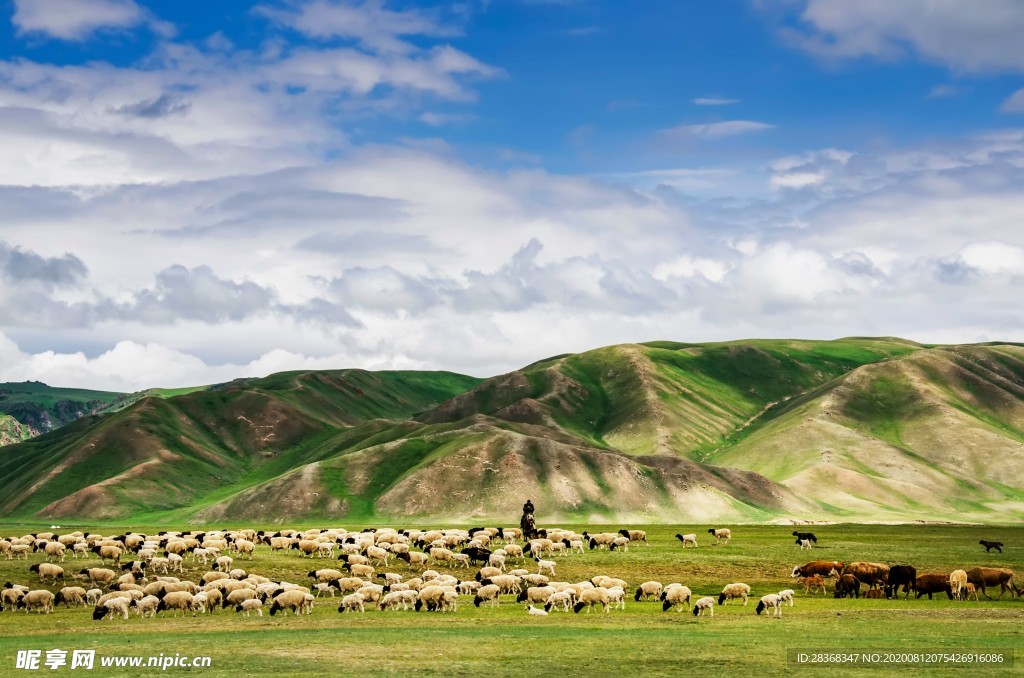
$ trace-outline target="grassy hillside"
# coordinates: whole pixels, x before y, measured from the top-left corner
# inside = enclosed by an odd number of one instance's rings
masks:
[[[301,517],[374,521],[398,515],[479,521],[515,519],[525,497],[545,506],[550,515],[566,520],[745,521],[826,519],[1007,521],[1024,517],[1024,348],[1006,344],[929,347],[897,339],[850,338],[835,341],[759,340],[705,344],[660,342],[614,346],[547,359],[486,381],[449,373],[340,371],[287,373],[236,381],[167,399],[148,398],[112,414],[89,418],[0,452],[0,511],[10,515],[121,517],[130,515],[156,522],[251,520],[282,522]]]
[[[9,415],[28,428],[30,435],[51,431],[86,415],[104,411],[126,401],[127,394],[91,390],[51,387],[42,382],[0,382],[0,412]]]
[[[111,518],[189,506],[204,496],[247,475],[256,474],[282,454],[292,455],[339,428],[382,417],[407,418],[476,383],[476,379],[448,373],[410,373],[349,371],[280,373],[263,379],[244,380],[168,399],[146,398],[116,413],[83,418],[65,427],[0,452],[0,512],[5,514],[86,515]],[[277,463],[278,472],[288,470]]]

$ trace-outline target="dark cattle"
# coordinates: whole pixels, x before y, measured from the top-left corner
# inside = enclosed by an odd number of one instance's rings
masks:
[[[837,581],[834,596],[836,598],[844,598],[852,594],[855,598],[859,598],[860,585],[861,583],[853,574],[843,574]]]
[[[795,566],[791,574],[792,577],[807,577],[817,575],[825,577],[830,576],[830,572],[834,569],[838,572],[842,571],[844,564],[839,561],[813,561],[801,566]]]
[[[897,597],[897,591],[898,587],[902,586],[905,593],[905,599],[909,597],[909,593],[915,588],[917,576],[916,570],[913,566],[905,565],[896,565],[891,567],[886,581],[885,590],[885,594],[886,598],[893,598]]]
[[[793,531],[792,534],[796,539],[795,543],[799,544],[801,540],[808,540],[816,544],[817,540],[814,534],[810,532],[803,532]]]
[[[1003,543],[996,541],[980,540],[979,544],[985,547],[986,552],[990,552],[991,548],[995,548],[998,552],[1002,553],[1002,549]]]
[[[1012,591],[1012,595],[1018,596],[1022,593],[1015,585],[1012,580],[1013,574],[1012,570],[1005,568],[977,567],[967,571],[967,578],[969,583],[974,584],[977,590],[982,592],[988,598],[990,598],[986,591],[986,587],[1000,585],[1000,594],[996,598],[1001,598],[1002,594],[1008,589]]]
[[[948,574],[930,573],[918,576],[915,584],[916,592],[916,598],[920,599],[922,595],[927,594],[929,599],[932,599],[933,593],[945,592],[951,601],[953,598]]]
[[[861,582],[871,587],[876,585],[880,586],[884,585],[887,579],[889,571],[889,566],[877,563],[861,562],[853,562],[846,565],[842,570],[842,574],[852,574]]]

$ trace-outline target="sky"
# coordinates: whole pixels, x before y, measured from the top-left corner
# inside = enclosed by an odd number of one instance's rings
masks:
[[[0,379],[122,391],[204,384],[295,369],[442,369],[489,377],[549,356],[626,342],[898,336],[931,344],[1024,339],[1024,2],[939,0],[460,0],[456,2],[397,0],[0,0]]]

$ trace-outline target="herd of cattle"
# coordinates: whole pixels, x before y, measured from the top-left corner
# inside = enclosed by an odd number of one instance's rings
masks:
[[[528,602],[530,614],[543,614],[557,603],[565,610],[624,604],[627,581],[601,574],[578,583],[556,581],[556,557],[598,549],[627,551],[631,543],[649,545],[644,530],[628,530],[596,534],[549,528],[528,541],[516,528],[401,530],[383,528],[353,532],[341,529],[283,530],[272,533],[254,530],[135,533],[116,535],[41,532],[0,540],[0,554],[11,560],[44,557],[26,569],[42,586],[62,587],[55,591],[7,581],[0,590],[0,609],[52,611],[55,605],[92,605],[94,618],[129,617],[129,609],[148,617],[161,612],[202,614],[230,606],[240,613],[261,615],[265,603],[272,615],[278,612],[310,613],[317,597],[343,595],[338,611],[363,610],[366,602],[382,609],[455,610],[458,595],[472,595],[475,604],[497,604],[502,594],[513,594],[518,602]],[[913,566],[818,560],[794,567],[790,575],[804,585],[804,592],[826,592],[825,579],[834,579],[834,596],[875,598],[944,593],[951,599],[965,599],[998,587],[999,595],[1021,596],[1010,569],[987,567],[919,575]],[[273,553],[294,553],[313,562],[338,561],[338,567],[315,567],[304,576],[312,582],[290,582],[249,572],[237,565],[252,561],[259,546]],[[637,587],[635,600],[660,598],[663,611],[692,604],[687,586],[648,581]],[[745,603],[751,587],[742,583],[727,584],[717,603],[739,591]],[[69,559],[100,559],[101,566],[64,571]],[[784,599],[793,605],[791,589],[763,597],[772,599],[777,613]],[[728,544],[732,533],[727,529],[710,529],[717,545]],[[469,572],[471,564],[480,568],[471,578],[439,573],[435,568]],[[793,532],[802,548],[818,541],[812,533]],[[702,598],[693,609],[694,615],[705,612],[714,599]],[[696,544],[696,534],[676,535],[685,548]],[[185,577],[186,568],[195,572],[195,582]],[[1001,542],[981,545],[1001,550]]]

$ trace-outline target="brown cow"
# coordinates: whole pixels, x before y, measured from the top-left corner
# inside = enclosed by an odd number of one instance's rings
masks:
[[[841,574],[851,574],[856,577],[859,581],[871,587],[884,585],[888,577],[890,567],[884,564],[864,562],[851,562],[842,569]]]
[[[933,593],[945,592],[950,600],[954,599],[948,574],[930,573],[917,576],[915,585],[916,592],[916,598],[920,599],[922,595],[927,594],[930,600]]]
[[[994,586],[999,585],[1001,590],[997,598],[1001,598],[1002,594],[1008,589],[1012,591],[1012,595],[1017,596],[1021,594],[1020,590],[1016,587],[1012,580],[1013,574],[1012,570],[1004,568],[977,567],[967,571],[967,576],[968,582],[974,584],[976,588],[982,592],[987,598],[991,598],[986,591],[986,586]]]
[[[838,572],[842,571],[844,564],[839,561],[813,561],[801,566],[795,566],[792,571],[791,577],[808,577],[818,575],[825,577],[830,576],[830,572],[834,569]]]
[[[803,577],[798,581],[803,584],[805,588],[805,595],[813,588],[816,594],[819,588],[822,594],[827,593],[825,586],[823,577],[820,575],[812,575],[814,576]]]
[[[860,585],[861,583],[853,574],[842,574],[837,581],[834,594],[834,598],[843,598],[852,594],[854,597],[859,598]]]
[[[881,599],[883,596],[883,591],[880,589],[871,589],[864,593],[864,597],[870,599]]]

